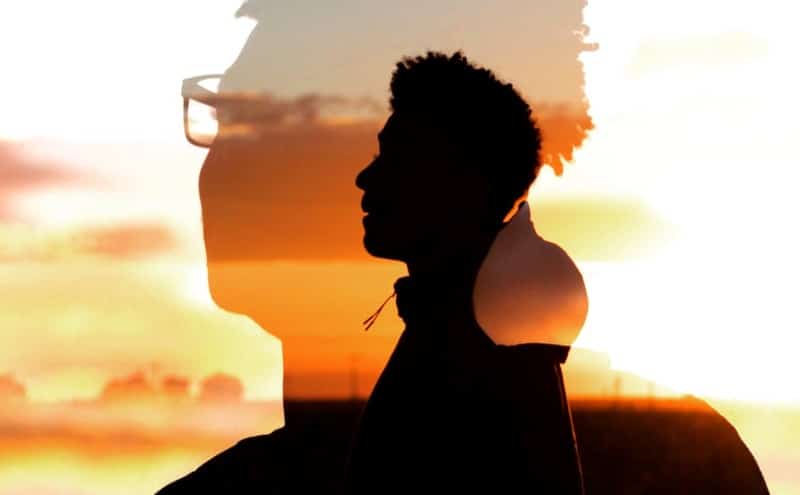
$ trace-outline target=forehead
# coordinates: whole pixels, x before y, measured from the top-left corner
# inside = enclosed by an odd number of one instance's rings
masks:
[[[390,115],[378,135],[378,139],[381,144],[402,139],[408,134],[408,128],[407,119],[402,115],[395,112]]]
[[[438,126],[434,125],[429,117],[419,113],[405,112],[394,112],[389,117],[378,135],[378,139],[381,145],[400,143],[408,144],[431,145],[436,144],[440,146],[447,140],[446,136]]]

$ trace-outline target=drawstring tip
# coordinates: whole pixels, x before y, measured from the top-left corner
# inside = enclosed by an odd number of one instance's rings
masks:
[[[369,330],[373,325],[377,319],[383,309],[388,302],[396,295],[396,291],[394,291],[378,308],[375,312],[366,319],[362,324],[365,328],[364,329],[365,332]]]

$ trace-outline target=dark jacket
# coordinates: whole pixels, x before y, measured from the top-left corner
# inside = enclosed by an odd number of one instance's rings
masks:
[[[580,467],[569,409],[564,390],[561,366],[567,356],[569,347],[544,344],[496,345],[476,323],[471,304],[473,284],[465,273],[424,281],[403,277],[396,282],[397,306],[406,327],[367,404],[351,454],[346,489],[350,493],[457,493],[482,491],[486,493],[542,493],[581,494],[582,490]]]

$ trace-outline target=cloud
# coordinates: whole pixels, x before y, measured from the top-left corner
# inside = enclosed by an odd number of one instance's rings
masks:
[[[176,240],[171,229],[163,225],[149,224],[130,224],[107,227],[98,227],[84,229],[72,236],[72,242],[78,252],[82,254],[96,255],[123,259],[145,257],[171,251],[176,245]]]
[[[219,113],[223,135],[252,138],[217,144],[209,153],[200,184],[207,255],[211,261],[272,261],[369,260],[363,248],[360,203],[361,192],[354,186],[355,177],[377,151],[376,135],[389,111],[386,92],[394,63],[404,56],[435,50],[445,52],[462,50],[472,60],[491,69],[510,82],[529,100],[543,135],[542,160],[559,175],[593,126],[585,91],[581,53],[595,47],[587,41],[588,29],[583,23],[584,0],[541,0],[526,3],[508,2],[490,10],[466,8],[454,1],[426,6],[426,15],[420,18],[415,7],[402,4],[394,6],[347,5],[309,9],[279,8],[264,0],[244,0],[236,15],[258,21],[240,52],[225,73],[219,86],[230,105]],[[397,30],[399,19],[412,21],[409,30]],[[278,25],[292,27],[289,38]],[[504,26],[503,30],[491,29],[490,37],[486,26]],[[341,22],[330,23],[333,11]]]
[[[12,201],[15,197],[37,189],[72,185],[85,182],[86,178],[79,174],[61,167],[54,163],[30,157],[25,151],[24,145],[0,141],[0,220],[4,220],[14,218]]]
[[[151,401],[160,397],[167,397],[175,399],[186,398],[190,396],[191,380],[185,376],[173,374],[168,374],[160,377],[154,376],[152,372],[138,370],[124,376],[110,378],[105,384],[97,399],[98,402],[133,401],[144,402]]]
[[[641,203],[632,199],[620,198],[566,198],[568,199],[536,201],[532,202],[532,212],[536,228],[540,235],[561,245],[572,256],[578,259],[599,261],[606,260],[623,260],[645,255],[665,245],[664,241],[674,234],[676,228]]]
[[[140,401],[151,400],[158,394],[158,390],[155,385],[145,372],[141,371],[137,371],[127,376],[118,378],[114,378],[108,381],[101,392],[100,400],[105,401],[132,400],[138,400]]]
[[[188,378],[180,375],[170,374],[163,377],[161,381],[161,387],[162,393],[170,397],[177,398],[188,397],[189,395],[191,383]]]
[[[178,242],[171,228],[164,225],[154,224],[121,224],[110,226],[95,226],[66,231],[45,231],[23,227],[19,228],[0,228],[0,262],[17,262],[26,261],[51,262],[83,256],[101,257],[124,260],[146,258],[168,253],[177,248]]]
[[[274,98],[264,103],[265,108],[275,108],[273,125],[259,126],[258,134],[244,140],[238,134],[235,139],[220,140],[209,154],[202,174],[200,188],[208,253],[217,260],[311,260],[334,259],[362,260],[367,258],[363,248],[360,203],[361,191],[355,187],[355,176],[367,165],[377,149],[377,134],[383,122],[359,117],[352,120],[336,121],[326,120],[318,99],[279,103]],[[578,109],[563,105],[541,105],[535,111],[544,134],[543,157],[551,161],[558,171],[563,164],[560,157],[571,159],[573,149],[580,145],[591,125],[589,117]],[[341,99],[344,108],[368,104]]]
[[[307,94],[289,99],[282,99],[267,93],[257,95],[231,93],[218,103],[217,113],[220,124],[219,132],[224,135],[257,139],[265,128],[296,125],[312,125],[382,119],[387,115],[387,106],[369,97],[351,98],[339,95]],[[588,111],[588,104],[578,105],[566,103],[544,103],[534,105],[534,117],[543,134],[542,151],[542,161],[553,168],[557,175],[561,175],[565,163],[573,160],[573,152],[582,144],[588,133],[594,126]]]
[[[235,376],[223,373],[216,373],[203,379],[200,386],[199,399],[206,402],[222,402],[226,403],[237,402],[241,402],[244,395],[244,387],[241,381]]]
[[[386,106],[369,97],[351,98],[339,95],[328,95],[316,93],[310,93],[291,98],[280,98],[268,93],[255,94],[222,88],[216,104],[216,115],[219,126],[218,135],[240,139],[259,140],[263,133],[275,128],[284,127],[333,124],[347,122],[382,119],[386,112]]]
[[[277,91],[282,94],[368,94],[381,101],[373,107],[385,112],[384,98],[393,66],[399,59],[432,50],[448,53],[461,50],[472,60],[491,69],[514,86],[532,102],[545,137],[543,159],[560,176],[565,162],[571,161],[574,149],[580,146],[592,124],[584,89],[585,80],[581,53],[598,48],[588,37],[589,31],[582,18],[586,0],[536,0],[532,2],[496,1],[492,9],[469,8],[454,0],[425,4],[424,15],[413,2],[394,5],[350,3],[333,6],[313,4],[305,8],[277,6],[268,0],[245,0],[235,15],[255,20],[256,24],[233,64],[228,68],[222,80],[222,88],[251,94]],[[310,101],[308,108],[316,109],[318,105]],[[297,101],[289,103],[298,110]],[[271,112],[280,109],[274,104]]]
[[[368,259],[361,243],[362,234],[360,202],[361,191],[355,187],[355,177],[369,162],[377,149],[377,134],[381,123],[375,121],[339,125],[319,124],[287,125],[263,129],[257,140],[237,140],[218,142],[209,153],[200,177],[200,189],[207,254],[218,260],[295,260]]]

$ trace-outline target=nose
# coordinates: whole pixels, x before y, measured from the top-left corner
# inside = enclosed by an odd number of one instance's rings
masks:
[[[373,174],[374,167],[377,160],[377,158],[375,158],[357,175],[355,183],[356,187],[362,190],[366,190],[368,184]]]

